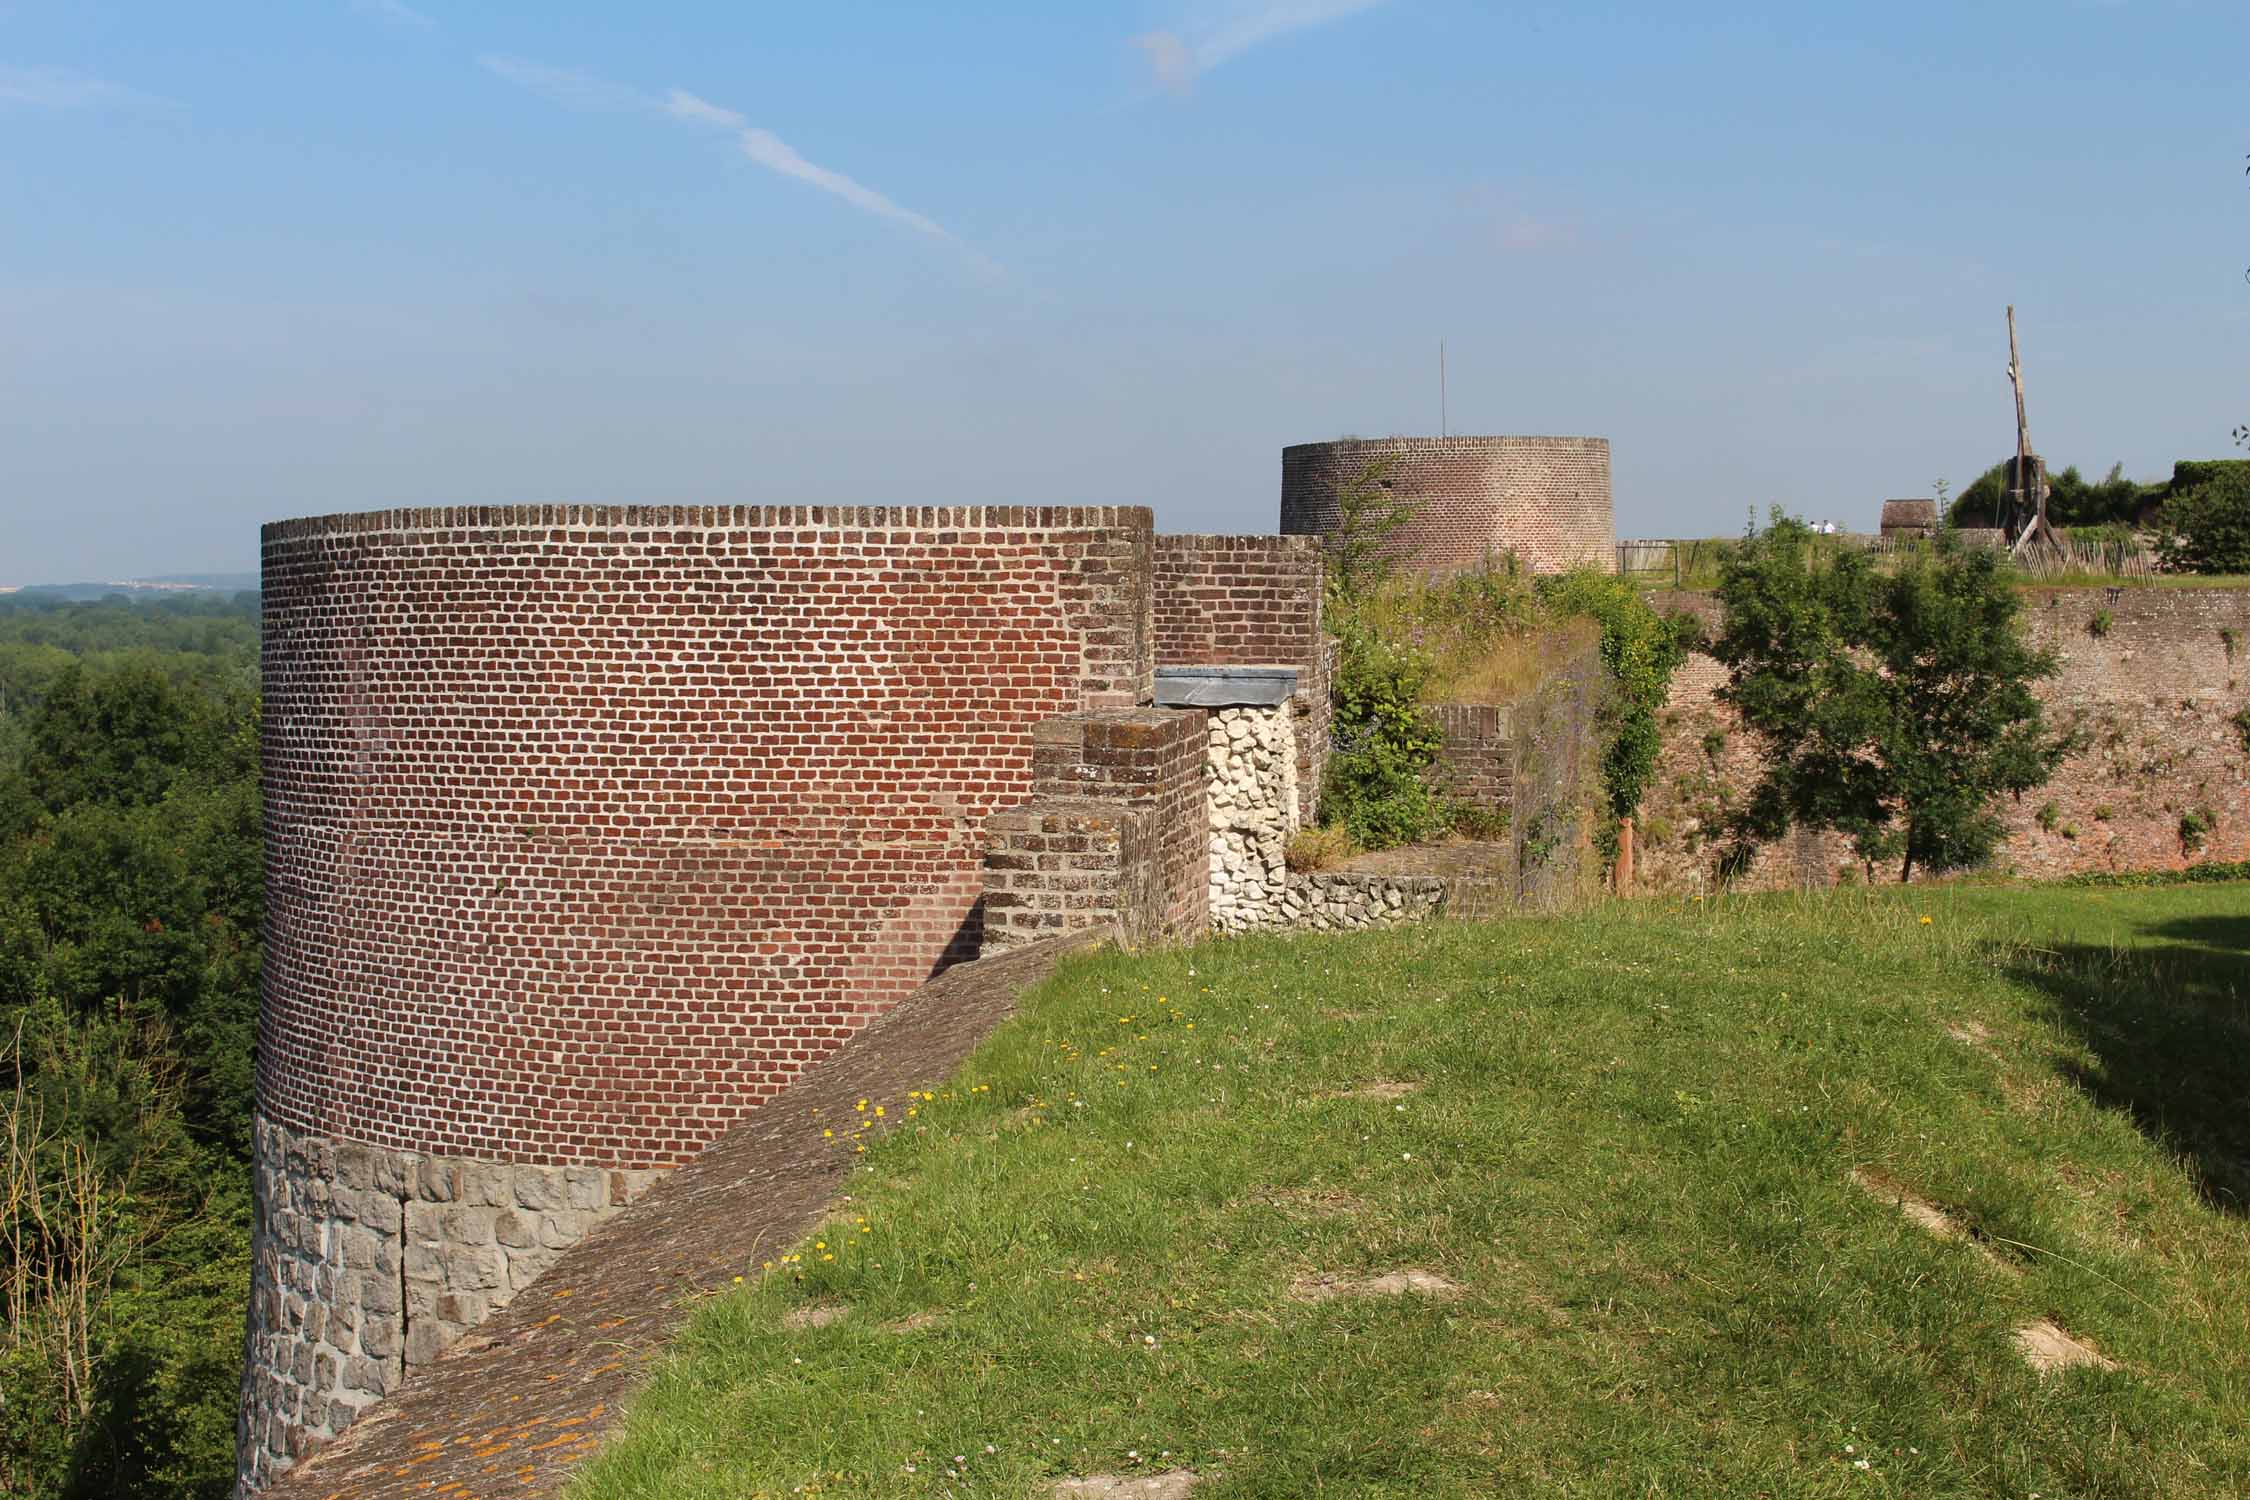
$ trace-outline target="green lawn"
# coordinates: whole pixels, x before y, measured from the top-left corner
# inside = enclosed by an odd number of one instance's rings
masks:
[[[1195,1468],[1202,1497],[1383,1495],[2187,1497],[2250,1493],[2250,885],[2127,890],[1961,888],[1674,907],[1635,903],[1589,917],[1427,927],[1359,937],[1231,941],[1149,958],[1103,955],[1068,966],[933,1101],[888,1101],[850,1200],[794,1260],[705,1305],[575,1496],[1045,1495],[1062,1475]],[[2040,1377],[2019,1358],[2012,1331],[2048,1318],[2121,1366]],[[1457,1294],[1303,1299],[1303,1280],[1414,1269],[1451,1279]],[[1942,1241],[1853,1184],[1854,1169],[1900,1182],[1968,1227],[1974,1238]],[[789,1326],[786,1315],[819,1303],[849,1310],[826,1327]]]

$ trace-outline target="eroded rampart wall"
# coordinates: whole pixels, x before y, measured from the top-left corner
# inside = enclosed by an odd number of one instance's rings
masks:
[[[2002,805],[2009,832],[2000,867],[2025,876],[2048,877],[2087,872],[2177,869],[2198,861],[2250,859],[2250,748],[2234,718],[2250,705],[2250,592],[2218,589],[2088,589],[2027,590],[2025,621],[2033,641],[2057,651],[2061,671],[2039,689],[2052,724],[2079,729],[2087,741],[2043,789]],[[1720,664],[1696,654],[1675,678],[1664,718],[1664,739],[1657,781],[1638,822],[1637,877],[1642,888],[1695,890],[1712,883],[1715,828],[1727,808],[1739,805],[1757,779],[1757,746],[1713,695],[1726,679]],[[1745,880],[1752,889],[1821,885],[1862,876],[1844,840],[1824,835],[1795,838],[1761,853]],[[1694,612],[1715,630],[1719,612],[1709,594],[1652,595],[1659,609]],[[2183,840],[2183,818],[2211,824]]]

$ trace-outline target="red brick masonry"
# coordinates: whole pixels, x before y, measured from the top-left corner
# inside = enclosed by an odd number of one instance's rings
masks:
[[[1408,565],[1442,573],[1476,565],[1496,554],[1512,552],[1533,571],[1553,572],[1584,564],[1611,571],[1615,564],[1609,442],[1598,437],[1453,436],[1353,439],[1291,446],[1283,450],[1279,530],[1291,534],[1328,534],[1340,523],[1339,494],[1378,459],[1391,463],[1388,482],[1395,495],[1420,499],[1421,509],[1387,538],[1384,551]]]
[[[280,1125],[369,1144],[506,1161],[640,1167],[678,1164],[944,965],[976,952],[984,819],[1033,791],[1031,726],[1054,716],[1145,701],[1151,688],[1151,513],[1140,508],[520,507],[382,512],[279,523],[265,529],[265,733],[269,938],[258,1064],[261,1109]]]
[[[1200,709],[1137,708],[1059,717],[1034,728],[1036,795],[1023,805],[999,812],[987,822],[986,882],[987,952],[996,952],[1091,925],[1111,925],[1131,945],[1194,939],[1209,925],[1209,837],[1204,805],[1206,713]]]
[[[1320,537],[1310,536],[1167,535],[1156,538],[1153,610],[1156,660],[1159,667],[1278,666],[1297,669],[1300,683],[1292,699],[1292,733],[1296,743],[1300,823],[1317,823],[1321,785],[1329,747],[1332,649],[1323,627],[1324,560]]]
[[[436,1495],[462,1500],[558,1495],[621,1415],[621,1407],[703,1293],[723,1290],[820,1224],[848,1183],[852,1154],[819,1136],[820,1124],[863,1098],[890,1103],[894,1122],[907,1091],[939,1085],[1053,967],[1106,935],[1097,929],[949,971],[800,1078],[767,1109],[573,1248],[532,1289],[268,1491],[277,1500],[389,1500]]]

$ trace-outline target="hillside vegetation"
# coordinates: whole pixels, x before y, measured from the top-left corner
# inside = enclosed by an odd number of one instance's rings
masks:
[[[801,1126],[862,1163],[855,1190],[817,1234],[743,1264],[741,1287],[708,1303],[574,1493],[582,1500],[648,1496],[1047,1496],[1062,1476],[1195,1472],[1203,1496],[2237,1496],[2250,1490],[2250,1133],[2250,887],[2210,884],[2143,889],[1941,889],[1673,906],[1334,938],[1236,940],[1150,957],[1096,956],[1059,972],[947,1087]],[[2028,1329],[2051,1350],[2066,1336],[2090,1363],[2042,1374],[2017,1343]]]
[[[177,600],[155,604],[0,602],[0,1133],[9,1145],[0,1179],[0,1494],[103,1497],[224,1495],[229,1491],[248,1267],[248,1142],[262,914],[256,708],[257,620],[252,601]]]

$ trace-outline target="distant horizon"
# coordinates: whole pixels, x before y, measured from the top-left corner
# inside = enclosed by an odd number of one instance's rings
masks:
[[[170,573],[93,572],[78,577],[0,581],[0,596],[32,590],[103,585],[231,592],[260,587],[262,567],[254,562],[248,567],[230,569],[221,567]],[[1816,512],[1783,505],[1785,511],[1807,521],[1833,520],[1847,533],[1873,534],[1879,530],[1879,513],[1885,502],[1901,499],[1938,499],[1934,488],[1917,492],[1864,496],[1864,518],[1859,510]],[[688,500],[657,502],[626,500],[588,500],[484,503],[619,505],[654,503],[689,505],[805,504],[810,505],[892,505],[970,503],[1009,504],[1067,504],[1063,501],[831,501],[800,498],[788,500]],[[1443,433],[1344,434],[1332,439],[1309,439],[1308,443],[1360,441],[1375,442],[1404,438],[1457,439],[1535,436],[1531,434],[1485,433],[1454,430]],[[2174,465],[2181,461],[2250,460],[2250,454],[2231,446],[2224,450],[2201,455],[2183,455],[2164,464],[2159,472],[2124,475],[2137,483],[2152,484],[2170,481]],[[1739,535],[1744,526],[1702,532],[1629,532],[1621,525],[1614,527],[1615,541],[1704,539]],[[368,505],[348,511],[309,509],[268,517],[257,524],[328,514],[343,514],[448,504],[441,501],[420,500],[393,505]],[[1993,464],[1947,484],[1954,497]],[[1277,474],[1274,523],[1248,530],[1250,534],[1271,534],[1278,529],[1278,478]],[[1156,528],[1159,534],[1187,529],[1165,525],[1164,508],[1156,507]],[[2090,478],[2106,474],[2110,466],[2078,465]],[[1770,507],[1750,507],[1748,519],[1762,519]],[[1544,436],[1599,437],[1595,434],[1540,434]],[[211,579],[248,580],[241,583],[207,583]],[[2072,465],[2055,465],[2054,473]]]

